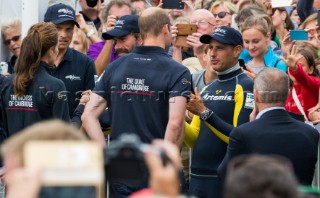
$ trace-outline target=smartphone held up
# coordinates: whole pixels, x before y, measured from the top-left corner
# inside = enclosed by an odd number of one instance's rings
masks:
[[[187,36],[197,32],[197,25],[195,24],[176,24],[178,31],[177,39],[176,40],[176,44],[177,46],[186,47],[190,47],[187,43]]]
[[[308,32],[304,30],[290,30],[290,40],[308,40]]]
[[[163,5],[162,6],[163,9],[184,9],[184,2],[181,1],[183,0],[162,0]]]

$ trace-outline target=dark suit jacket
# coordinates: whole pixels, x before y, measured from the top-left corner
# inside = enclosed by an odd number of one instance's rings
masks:
[[[301,184],[307,185],[311,185],[314,173],[316,161],[317,161],[317,153],[319,134],[314,128],[304,123],[291,118],[285,110],[278,109],[269,111],[264,114],[258,119],[252,122],[241,125],[233,130],[230,135],[228,149],[223,161],[218,168],[219,177],[224,178],[226,170],[226,167],[229,161],[236,156],[255,153],[260,154],[265,154],[280,155],[288,158],[292,162],[294,169],[296,175]]]

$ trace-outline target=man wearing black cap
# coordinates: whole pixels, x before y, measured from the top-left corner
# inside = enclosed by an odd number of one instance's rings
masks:
[[[70,6],[59,3],[60,4],[55,4],[49,7],[48,8],[45,14],[44,21],[47,22],[51,22],[55,24],[58,30],[58,43],[59,53],[56,61],[55,62],[55,67],[51,69],[51,74],[56,77],[62,80],[65,84],[68,93],[69,111],[71,117],[74,111],[78,104],[80,98],[81,92],[89,89],[93,89],[95,84],[94,79],[94,75],[96,74],[95,67],[93,60],[79,52],[73,49],[69,48],[69,45],[72,40],[74,25],[79,26],[79,25],[76,21],[74,9]]]
[[[115,49],[119,56],[122,56],[132,51],[133,49],[136,45],[140,45],[142,41],[141,40],[139,33],[138,18],[140,17],[137,15],[125,15],[120,18],[116,23],[114,29],[113,29],[102,34],[102,37],[106,40],[114,39],[115,43]]]
[[[214,31],[211,35],[204,35],[199,38],[201,42],[209,45],[210,65],[218,73],[218,79],[211,84],[200,94],[195,89],[195,95],[191,94],[190,101],[187,107],[189,111],[199,116],[201,120],[200,127],[200,131],[197,137],[193,139],[194,143],[191,169],[190,192],[199,197],[209,197],[222,198],[222,184],[217,175],[217,169],[223,158],[226,152],[229,134],[234,127],[249,121],[249,116],[253,108],[253,82],[247,75],[243,73],[238,63],[238,58],[242,48],[243,43],[241,34],[233,28],[222,26]],[[186,138],[188,138],[190,133],[187,130]],[[193,119],[199,119],[196,115]]]

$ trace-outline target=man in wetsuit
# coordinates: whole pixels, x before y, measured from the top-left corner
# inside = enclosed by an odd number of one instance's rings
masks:
[[[243,43],[241,34],[233,28],[223,26],[218,28],[210,35],[203,35],[200,39],[201,43],[209,44],[210,63],[212,67],[218,73],[218,79],[207,87],[200,95],[196,89],[194,95],[192,94],[187,109],[196,115],[200,116],[201,121],[200,126],[200,131],[195,140],[192,158],[190,188],[190,193],[200,197],[209,197],[222,198],[222,183],[217,175],[217,169],[223,158],[226,152],[229,132],[235,127],[249,121],[249,116],[253,108],[253,82],[241,69],[238,63],[238,57],[243,48]],[[198,118],[195,115],[194,119]]]

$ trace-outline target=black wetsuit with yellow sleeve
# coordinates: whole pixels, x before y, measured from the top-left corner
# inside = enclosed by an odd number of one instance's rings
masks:
[[[222,141],[221,136],[225,136],[228,139],[229,134],[233,128],[244,123],[249,121],[249,116],[252,111],[254,105],[253,90],[253,81],[244,73],[237,64],[231,71],[224,74],[218,74],[218,79],[207,87],[201,94],[203,100],[206,107],[212,110],[213,114],[205,121],[201,121],[200,132],[194,145],[192,158],[191,173],[191,181],[193,177],[197,181],[201,181],[196,184],[200,188],[205,185],[200,184],[202,179],[217,179],[217,168],[222,161],[226,152],[227,145],[226,141]],[[214,195],[205,193],[204,197],[212,196]],[[219,191],[219,188],[214,190]]]

